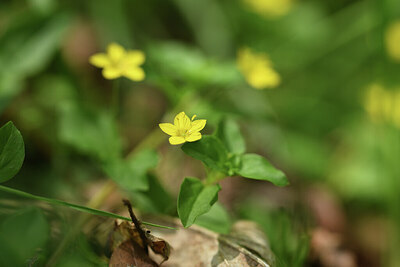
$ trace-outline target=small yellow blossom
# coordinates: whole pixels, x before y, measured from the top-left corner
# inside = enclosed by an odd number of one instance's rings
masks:
[[[385,44],[388,55],[394,60],[400,62],[400,20],[391,23],[387,29],[385,33]]]
[[[291,9],[293,5],[294,0],[243,0],[244,3],[252,10],[262,16],[273,18],[279,17],[288,14]]]
[[[237,66],[244,76],[247,82],[254,88],[259,90],[269,88],[275,88],[280,84],[281,80],[280,75],[273,69],[272,64],[267,55],[263,53],[254,53],[248,48],[243,48],[238,51]]]
[[[94,55],[90,57],[89,62],[96,67],[103,68],[102,75],[107,79],[115,79],[123,76],[130,79],[134,81],[140,81],[145,78],[145,74],[143,70],[140,66],[145,62],[145,56],[143,52],[139,50],[132,50],[126,51],[121,45],[114,43],[110,43],[107,48],[107,54],[103,53],[99,53]]]
[[[400,91],[390,90],[386,90],[382,85],[378,84],[373,84],[368,87],[364,103],[364,107],[368,114],[371,120],[375,123],[387,122],[399,128],[400,128]]]
[[[170,144],[174,145],[178,145],[187,142],[193,142],[201,139],[202,136],[200,132],[206,125],[206,120],[194,120],[196,116],[195,114],[191,120],[184,112],[180,112],[179,114],[175,116],[174,120],[174,124],[168,123],[160,123],[159,126],[163,132],[171,136],[169,139]]]

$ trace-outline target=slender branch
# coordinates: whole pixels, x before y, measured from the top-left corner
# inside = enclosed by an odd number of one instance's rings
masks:
[[[133,212],[133,210],[130,201],[126,199],[123,199],[123,202],[125,206],[127,206],[130,216],[138,232],[140,237],[141,237],[144,251],[148,254],[148,244],[147,239],[145,233],[142,228],[141,225],[140,221],[137,218]]]

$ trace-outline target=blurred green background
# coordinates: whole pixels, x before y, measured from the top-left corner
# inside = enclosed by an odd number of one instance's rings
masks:
[[[47,0],[1,0],[0,5],[0,104],[1,126],[11,119],[22,133],[26,146],[26,160],[20,173],[5,185],[32,193],[85,204],[108,176],[99,165],[105,155],[121,152],[125,156],[165,120],[164,114],[180,106],[186,112],[208,120],[206,132],[212,132],[221,117],[233,117],[240,125],[250,151],[265,155],[288,175],[291,185],[285,188],[275,188],[266,183],[232,178],[223,182],[220,200],[231,220],[250,219],[259,223],[265,231],[280,266],[400,266],[400,257],[396,249],[400,244],[400,25],[400,2],[396,0],[333,0],[327,1],[305,0],[112,0],[63,1]],[[59,241],[63,239],[77,213],[19,199],[0,193],[0,244],[8,243],[0,253],[1,265],[10,266],[4,255],[11,255],[25,264],[27,259],[41,265],[51,258]],[[161,213],[175,215],[175,199],[184,175],[202,174],[201,167],[168,144],[165,137],[155,157],[149,155],[148,168],[156,166],[157,184],[151,191],[134,194],[133,203],[143,213]],[[117,124],[109,117],[113,82],[104,79],[99,70],[89,64],[88,57],[104,50],[110,42],[116,42],[129,49],[140,49],[146,53],[145,71],[146,79],[138,84],[122,78],[121,106]],[[268,56],[281,79],[280,85],[273,89],[257,90],[249,85],[236,65],[238,51],[245,47]],[[85,230],[58,257],[58,266],[90,266],[107,265]],[[29,227],[29,234],[21,234],[19,229]],[[116,205],[101,206],[107,210]]]

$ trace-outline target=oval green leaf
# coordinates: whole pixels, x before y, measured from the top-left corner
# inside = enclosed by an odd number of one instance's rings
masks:
[[[19,131],[12,122],[9,122],[0,128],[0,182],[4,182],[14,177],[22,166],[24,159],[25,155],[25,151],[23,139]]]
[[[218,184],[214,185],[204,185],[199,179],[190,177],[186,177],[181,186],[180,191],[178,198],[178,214],[184,227],[188,227],[192,225],[200,215],[207,213],[218,199],[218,193],[221,189]]]
[[[241,154],[245,153],[246,149],[245,141],[244,140],[242,134],[241,134],[239,125],[233,120],[231,119],[223,119],[219,124],[216,132],[216,136],[221,140],[226,147],[229,152],[235,154]]]
[[[268,160],[261,156],[256,154],[245,154],[241,156],[241,163],[239,168],[236,173],[246,178],[269,181],[278,186],[285,186],[289,184],[287,178],[283,172],[277,169],[268,162]]]
[[[228,160],[228,153],[225,147],[219,139],[215,136],[203,135],[202,139],[196,142],[190,143],[186,143],[182,146],[182,150],[188,155],[203,162],[207,166],[211,168],[222,172],[227,173],[226,163]]]

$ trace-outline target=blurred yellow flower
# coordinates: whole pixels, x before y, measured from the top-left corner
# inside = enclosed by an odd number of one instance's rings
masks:
[[[160,123],[159,126],[163,132],[171,136],[169,139],[170,144],[175,145],[182,144],[186,142],[193,142],[201,139],[202,136],[200,132],[206,125],[206,120],[194,120],[196,116],[195,114],[191,120],[184,112],[180,112],[179,114],[175,116],[174,120],[174,124],[168,123]]]
[[[250,9],[262,16],[271,17],[278,17],[286,15],[291,9],[293,5],[294,0],[242,0]]]
[[[254,53],[248,48],[243,48],[238,51],[237,62],[237,66],[244,76],[247,82],[254,88],[259,90],[269,88],[275,88],[280,84],[281,80],[280,75],[273,69],[272,64],[267,55],[263,53]]]
[[[120,45],[116,43],[110,43],[107,48],[107,54],[103,53],[99,53],[94,55],[90,57],[89,62],[96,67],[103,68],[102,75],[107,79],[115,79],[123,76],[130,79],[134,81],[140,81],[145,78],[145,74],[143,70],[140,66],[145,62],[145,56],[143,52],[139,50],[131,50],[127,51]]]
[[[385,44],[388,55],[394,60],[400,62],[400,20],[398,20],[391,23],[386,30],[385,35]]]
[[[372,84],[368,87],[364,103],[364,107],[368,114],[371,120],[376,123],[385,122],[390,123],[399,128],[400,128],[400,91],[390,91],[385,89],[382,85],[378,84]]]

